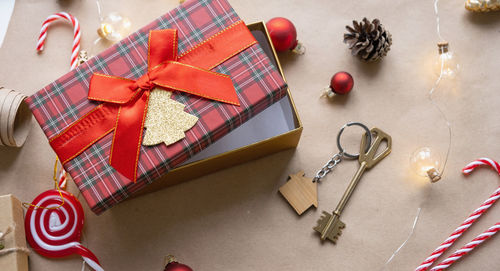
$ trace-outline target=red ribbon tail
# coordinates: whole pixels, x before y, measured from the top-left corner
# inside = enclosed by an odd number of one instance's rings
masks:
[[[105,104],[95,108],[80,119],[70,126],[57,136],[50,140],[50,144],[57,154],[62,164],[66,163],[87,149],[91,145],[114,130],[115,121],[119,107],[112,104]]]
[[[111,148],[110,163],[113,168],[131,181],[136,182],[137,176],[137,165],[139,157],[146,114],[150,91],[142,91],[142,94],[135,100],[121,107],[116,120],[115,131]]]
[[[150,75],[151,78],[155,85],[161,86],[166,89],[171,89],[191,94],[213,100],[239,106],[240,105],[237,94],[230,77],[226,75],[217,73],[204,69],[174,61],[167,61],[161,69],[154,70]]]

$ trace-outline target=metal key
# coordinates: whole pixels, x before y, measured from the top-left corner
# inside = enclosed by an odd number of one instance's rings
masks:
[[[345,224],[339,218],[342,212],[365,170],[371,168],[383,159],[390,154],[392,146],[392,138],[388,134],[377,128],[372,128],[371,131],[374,137],[374,142],[367,151],[367,144],[366,136],[362,136],[359,159],[360,166],[347,188],[336,208],[331,214],[324,211],[322,216],[318,221],[318,225],[313,229],[318,232],[322,241],[329,239],[335,244],[343,228],[345,228]],[[387,148],[377,154],[378,149],[384,140],[387,144]]]

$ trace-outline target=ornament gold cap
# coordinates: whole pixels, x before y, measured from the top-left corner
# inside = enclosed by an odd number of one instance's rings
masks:
[[[439,54],[443,54],[448,52],[449,47],[449,43],[446,41],[442,41],[444,42],[438,42],[438,48]]]
[[[326,86],[328,87],[323,88],[322,95],[319,97],[327,97],[331,99],[332,98],[335,96],[335,92],[333,90],[330,86]]]
[[[165,256],[164,261],[164,266],[165,266],[173,262],[177,262],[177,260],[174,256],[169,254],[170,255]]]
[[[89,59],[88,54],[88,52],[84,50],[82,50],[79,52],[78,59],[78,65],[80,65],[87,61]]]
[[[301,55],[305,54],[306,50],[306,47],[300,42],[298,40],[296,45],[292,50],[292,52],[296,54]]]
[[[438,170],[434,168],[432,168],[427,171],[427,174],[430,179],[433,184],[441,179],[441,176]]]

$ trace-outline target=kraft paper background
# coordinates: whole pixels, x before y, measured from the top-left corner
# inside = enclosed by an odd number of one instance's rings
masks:
[[[442,154],[446,151],[447,133],[445,124],[426,96],[435,79],[431,64],[437,53],[436,25],[432,1],[336,1],[325,0],[253,1],[231,0],[233,7],[247,23],[284,15],[296,24],[299,38],[308,49],[304,56],[280,55],[287,79],[304,125],[304,131],[298,149],[276,154],[123,203],[97,217],[84,205],[86,217],[83,243],[97,255],[106,270],[163,270],[163,255],[172,254],[197,270],[381,270],[385,262],[408,235],[418,207],[423,209],[414,235],[386,270],[413,270],[476,208],[498,187],[500,178],[493,171],[484,169],[464,178],[460,169],[470,161],[483,156],[500,160],[499,87],[500,13],[472,14],[464,9],[464,1],[440,1],[442,35],[450,42],[450,49],[459,54],[462,72],[453,84],[442,84],[434,97],[452,123],[453,139],[449,162],[442,181],[432,184],[414,176],[408,168],[409,155],[420,146],[431,146]],[[64,23],[50,28],[44,54],[36,55],[35,46],[41,23],[48,15],[58,11],[67,11],[79,18],[82,28],[82,48],[88,50],[97,37],[98,17],[94,1],[46,1],[18,0],[0,55],[0,84],[30,95],[68,70],[73,28]],[[319,207],[299,217],[277,192],[288,174],[302,169],[311,177],[336,151],[335,138],[339,128],[347,121],[358,121],[380,128],[393,136],[393,153],[374,168],[366,172],[341,218],[347,225],[337,245],[322,243],[312,229],[323,210],[333,209],[358,166],[357,162],[344,161],[319,186]],[[12,193],[22,201],[30,201],[42,191],[52,188],[52,169],[55,156],[38,125],[33,122],[33,129],[23,149],[0,148],[0,194]],[[342,40],[345,25],[365,17],[378,18],[393,35],[393,45],[387,57],[377,64],[365,64],[352,57]],[[177,0],[126,1],[103,1],[104,12],[119,11],[128,15],[136,29],[175,7]],[[452,270],[499,270],[500,239],[494,237],[454,266]],[[322,89],[339,69],[349,71],[355,79],[354,91],[344,97],[338,97],[332,102],[319,98]],[[60,260],[46,259],[33,252],[30,256],[30,270],[81,270],[81,260],[77,257]],[[498,221],[500,206],[494,206],[460,240],[446,256]],[[359,138],[345,138],[352,149]],[[78,194],[72,183],[68,191]]]

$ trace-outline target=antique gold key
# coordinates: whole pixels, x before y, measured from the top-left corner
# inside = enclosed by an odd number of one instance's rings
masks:
[[[318,225],[313,229],[318,232],[322,241],[328,239],[334,243],[336,243],[337,239],[345,225],[339,218],[349,199],[366,169],[370,169],[383,159],[390,154],[392,145],[392,139],[388,134],[377,128],[372,128],[371,131],[373,137],[374,137],[372,145],[366,140],[366,136],[362,136],[359,158],[360,167],[349,184],[340,201],[335,209],[331,214],[327,212],[323,211],[323,216],[318,221]],[[386,149],[380,152],[378,150],[382,142],[385,141],[387,145]]]

